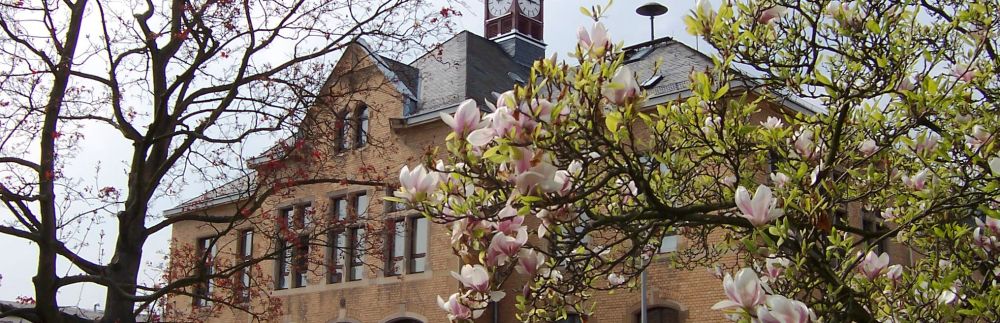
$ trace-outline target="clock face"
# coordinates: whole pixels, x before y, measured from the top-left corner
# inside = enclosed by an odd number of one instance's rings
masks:
[[[488,5],[488,9],[490,16],[495,17],[503,15],[509,12],[512,4],[513,0],[489,0],[487,4]]]
[[[518,0],[518,5],[524,15],[532,18],[537,17],[540,12],[541,8],[540,0]]]

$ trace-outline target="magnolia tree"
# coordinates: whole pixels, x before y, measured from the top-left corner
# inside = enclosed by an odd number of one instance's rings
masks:
[[[61,313],[57,296],[67,288],[89,283],[105,290],[103,322],[134,322],[136,316],[170,295],[188,295],[214,307],[197,313],[217,313],[216,306],[248,311],[260,318],[281,313],[272,303],[249,307],[234,287],[240,273],[250,270],[261,283],[253,285],[266,290],[258,263],[295,246],[290,243],[261,253],[262,258],[215,259],[214,254],[177,246],[170,271],[162,282],[143,279],[140,268],[154,259],[142,253],[148,239],[182,221],[209,223],[222,236],[247,223],[252,215],[269,212],[264,201],[295,186],[316,183],[380,184],[381,180],[368,165],[359,169],[297,167],[322,164],[321,142],[303,142],[302,138],[345,138],[346,128],[361,134],[350,137],[372,147],[368,153],[380,154],[386,143],[356,139],[363,138],[368,115],[309,125],[310,115],[326,109],[306,109],[343,100],[330,91],[340,79],[328,78],[333,55],[341,53],[359,38],[369,41],[373,49],[396,53],[423,52],[448,32],[450,9],[435,8],[424,0],[349,1],[303,0],[234,1],[230,0],[168,1],[41,0],[0,3],[0,114],[0,198],[5,208],[0,217],[0,234],[32,243],[39,257],[26,262],[35,268],[33,293],[25,291],[24,306],[0,305],[0,318],[17,316],[35,322],[61,322],[81,319]],[[190,212],[167,218],[160,217],[155,207],[170,203],[186,185],[203,184],[214,186],[235,180],[225,193],[246,198],[228,214]],[[122,152],[97,158],[122,169],[109,172],[79,156],[81,147],[101,146]],[[266,241],[288,236],[288,228],[274,228],[273,222],[264,222]],[[284,141],[260,157],[255,144],[275,137]],[[345,63],[337,75],[368,68]],[[257,167],[256,177],[243,177],[247,163]],[[210,250],[225,242],[212,238]],[[173,317],[180,321],[195,321],[195,317]]]
[[[665,234],[679,234],[688,243],[670,258],[675,266],[714,268],[725,294],[713,308],[732,320],[770,322],[848,321],[995,321],[1000,319],[1000,268],[1000,200],[1000,148],[994,139],[998,123],[998,3],[929,1],[817,2],[734,1],[717,7],[703,0],[685,19],[690,32],[714,45],[713,68],[690,71],[691,96],[650,107],[633,74],[623,63],[623,52],[600,22],[581,30],[573,63],[552,59],[536,61],[528,83],[500,96],[485,115],[470,101],[442,119],[455,130],[447,139],[445,159],[402,170],[398,196],[438,222],[450,224],[453,249],[467,264],[455,276],[462,284],[461,290],[438,301],[453,321],[467,321],[480,315],[489,301],[515,296],[520,320],[559,318],[569,306],[584,314],[591,308],[588,299],[601,290],[631,287]],[[796,96],[821,106],[816,113],[779,112],[763,119],[760,110],[778,94]],[[524,290],[512,296],[496,291],[508,280],[526,280]],[[877,248],[890,240],[901,247],[891,255]],[[587,9],[598,21],[602,8]],[[872,224],[858,224],[862,213]]]

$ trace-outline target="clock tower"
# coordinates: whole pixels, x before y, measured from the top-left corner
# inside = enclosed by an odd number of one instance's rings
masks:
[[[485,0],[485,14],[484,33],[487,38],[499,44],[517,62],[528,67],[536,60],[544,57],[545,47],[543,40],[543,0]]]

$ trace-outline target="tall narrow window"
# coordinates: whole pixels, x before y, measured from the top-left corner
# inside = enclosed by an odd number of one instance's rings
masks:
[[[276,248],[280,251],[277,256],[276,262],[275,289],[286,289],[291,287],[291,277],[292,269],[291,271],[292,250],[288,247],[288,243],[282,238],[278,238],[276,244]]]
[[[367,217],[367,212],[369,204],[369,197],[363,192],[353,196],[353,214],[354,218],[350,220],[355,223],[349,231],[351,250],[350,269],[348,279],[352,281],[363,279],[364,263],[365,238],[366,230],[362,223]]]
[[[214,242],[215,238],[203,238],[198,240],[197,253],[197,258],[204,261],[199,264],[198,273],[204,277],[210,276],[214,274],[214,261],[217,254],[217,247]],[[206,279],[205,281],[196,285],[193,300],[193,306],[210,306],[209,298],[213,290],[213,279]]]
[[[386,272],[386,276],[391,276],[398,275],[403,273],[403,265],[405,262],[406,238],[407,234],[406,225],[406,218],[400,218],[386,222],[388,235],[386,253],[387,257]]]
[[[309,241],[307,236],[300,236],[296,242],[294,249],[293,283],[295,288],[307,286],[308,259],[309,251]]]
[[[363,279],[364,269],[363,259],[364,255],[364,242],[365,228],[361,226],[357,226],[350,229],[351,249],[350,270],[348,274],[348,281],[355,281]]]
[[[367,106],[362,104],[358,109],[356,114],[357,118],[357,124],[354,129],[355,143],[355,147],[359,148],[365,146],[368,140],[369,122],[369,110]]]
[[[252,257],[253,239],[253,231],[249,230],[244,230],[239,233],[238,250],[241,263],[248,264]],[[250,267],[244,267],[238,273],[240,282],[239,286],[239,296],[241,302],[249,302],[250,298],[251,276]]]
[[[332,224],[333,228],[328,235],[328,248],[327,283],[338,283],[342,281],[343,277],[344,264],[347,257],[348,246],[347,243],[347,233],[343,228],[348,216],[348,203],[345,198],[341,197],[332,199]]]
[[[337,122],[338,134],[336,140],[337,146],[338,144],[337,151],[343,151],[349,149],[352,142],[350,138],[351,131],[350,130],[351,126],[350,125],[352,117],[350,112],[348,111],[338,118]]]
[[[420,216],[411,218],[411,228],[409,236],[410,240],[409,243],[410,247],[409,254],[409,272],[414,273],[425,272],[428,246],[428,223],[426,217]]]

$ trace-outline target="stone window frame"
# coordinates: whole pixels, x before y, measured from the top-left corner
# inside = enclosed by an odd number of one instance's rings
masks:
[[[277,250],[283,250],[275,255],[274,282],[275,290],[302,288],[308,286],[308,279],[309,233],[312,227],[311,215],[306,214],[306,208],[316,212],[312,201],[300,201],[282,206],[277,209],[279,213],[277,224],[278,233],[276,239]],[[299,246],[289,246],[282,233],[285,228],[296,233]],[[286,264],[290,270],[286,278],[284,271]],[[303,254],[307,258],[300,260]],[[300,268],[296,268],[297,261]]]
[[[242,229],[237,232],[237,252],[236,256],[239,258],[240,262],[246,264],[253,258],[253,252],[254,232],[252,228],[245,229]],[[252,286],[251,268],[248,266],[240,269],[237,273],[239,281],[237,286],[238,290],[238,300],[242,303],[250,303],[250,290]]]
[[[384,251],[386,256],[383,273],[384,277],[392,277],[407,274],[413,274],[422,273],[427,271],[427,262],[429,251],[429,234],[430,224],[428,220],[421,214],[411,210],[403,210],[386,214],[385,227],[386,225]],[[424,235],[424,253],[420,254],[416,254],[417,236],[417,228],[416,223],[422,218],[425,222],[425,229],[429,232]],[[403,221],[403,230],[402,241],[404,245],[402,255],[396,259],[395,252],[397,234],[395,229],[397,223]],[[414,260],[423,258],[424,264],[422,270],[417,270]],[[395,272],[395,268],[398,263],[400,267],[399,272]]]

